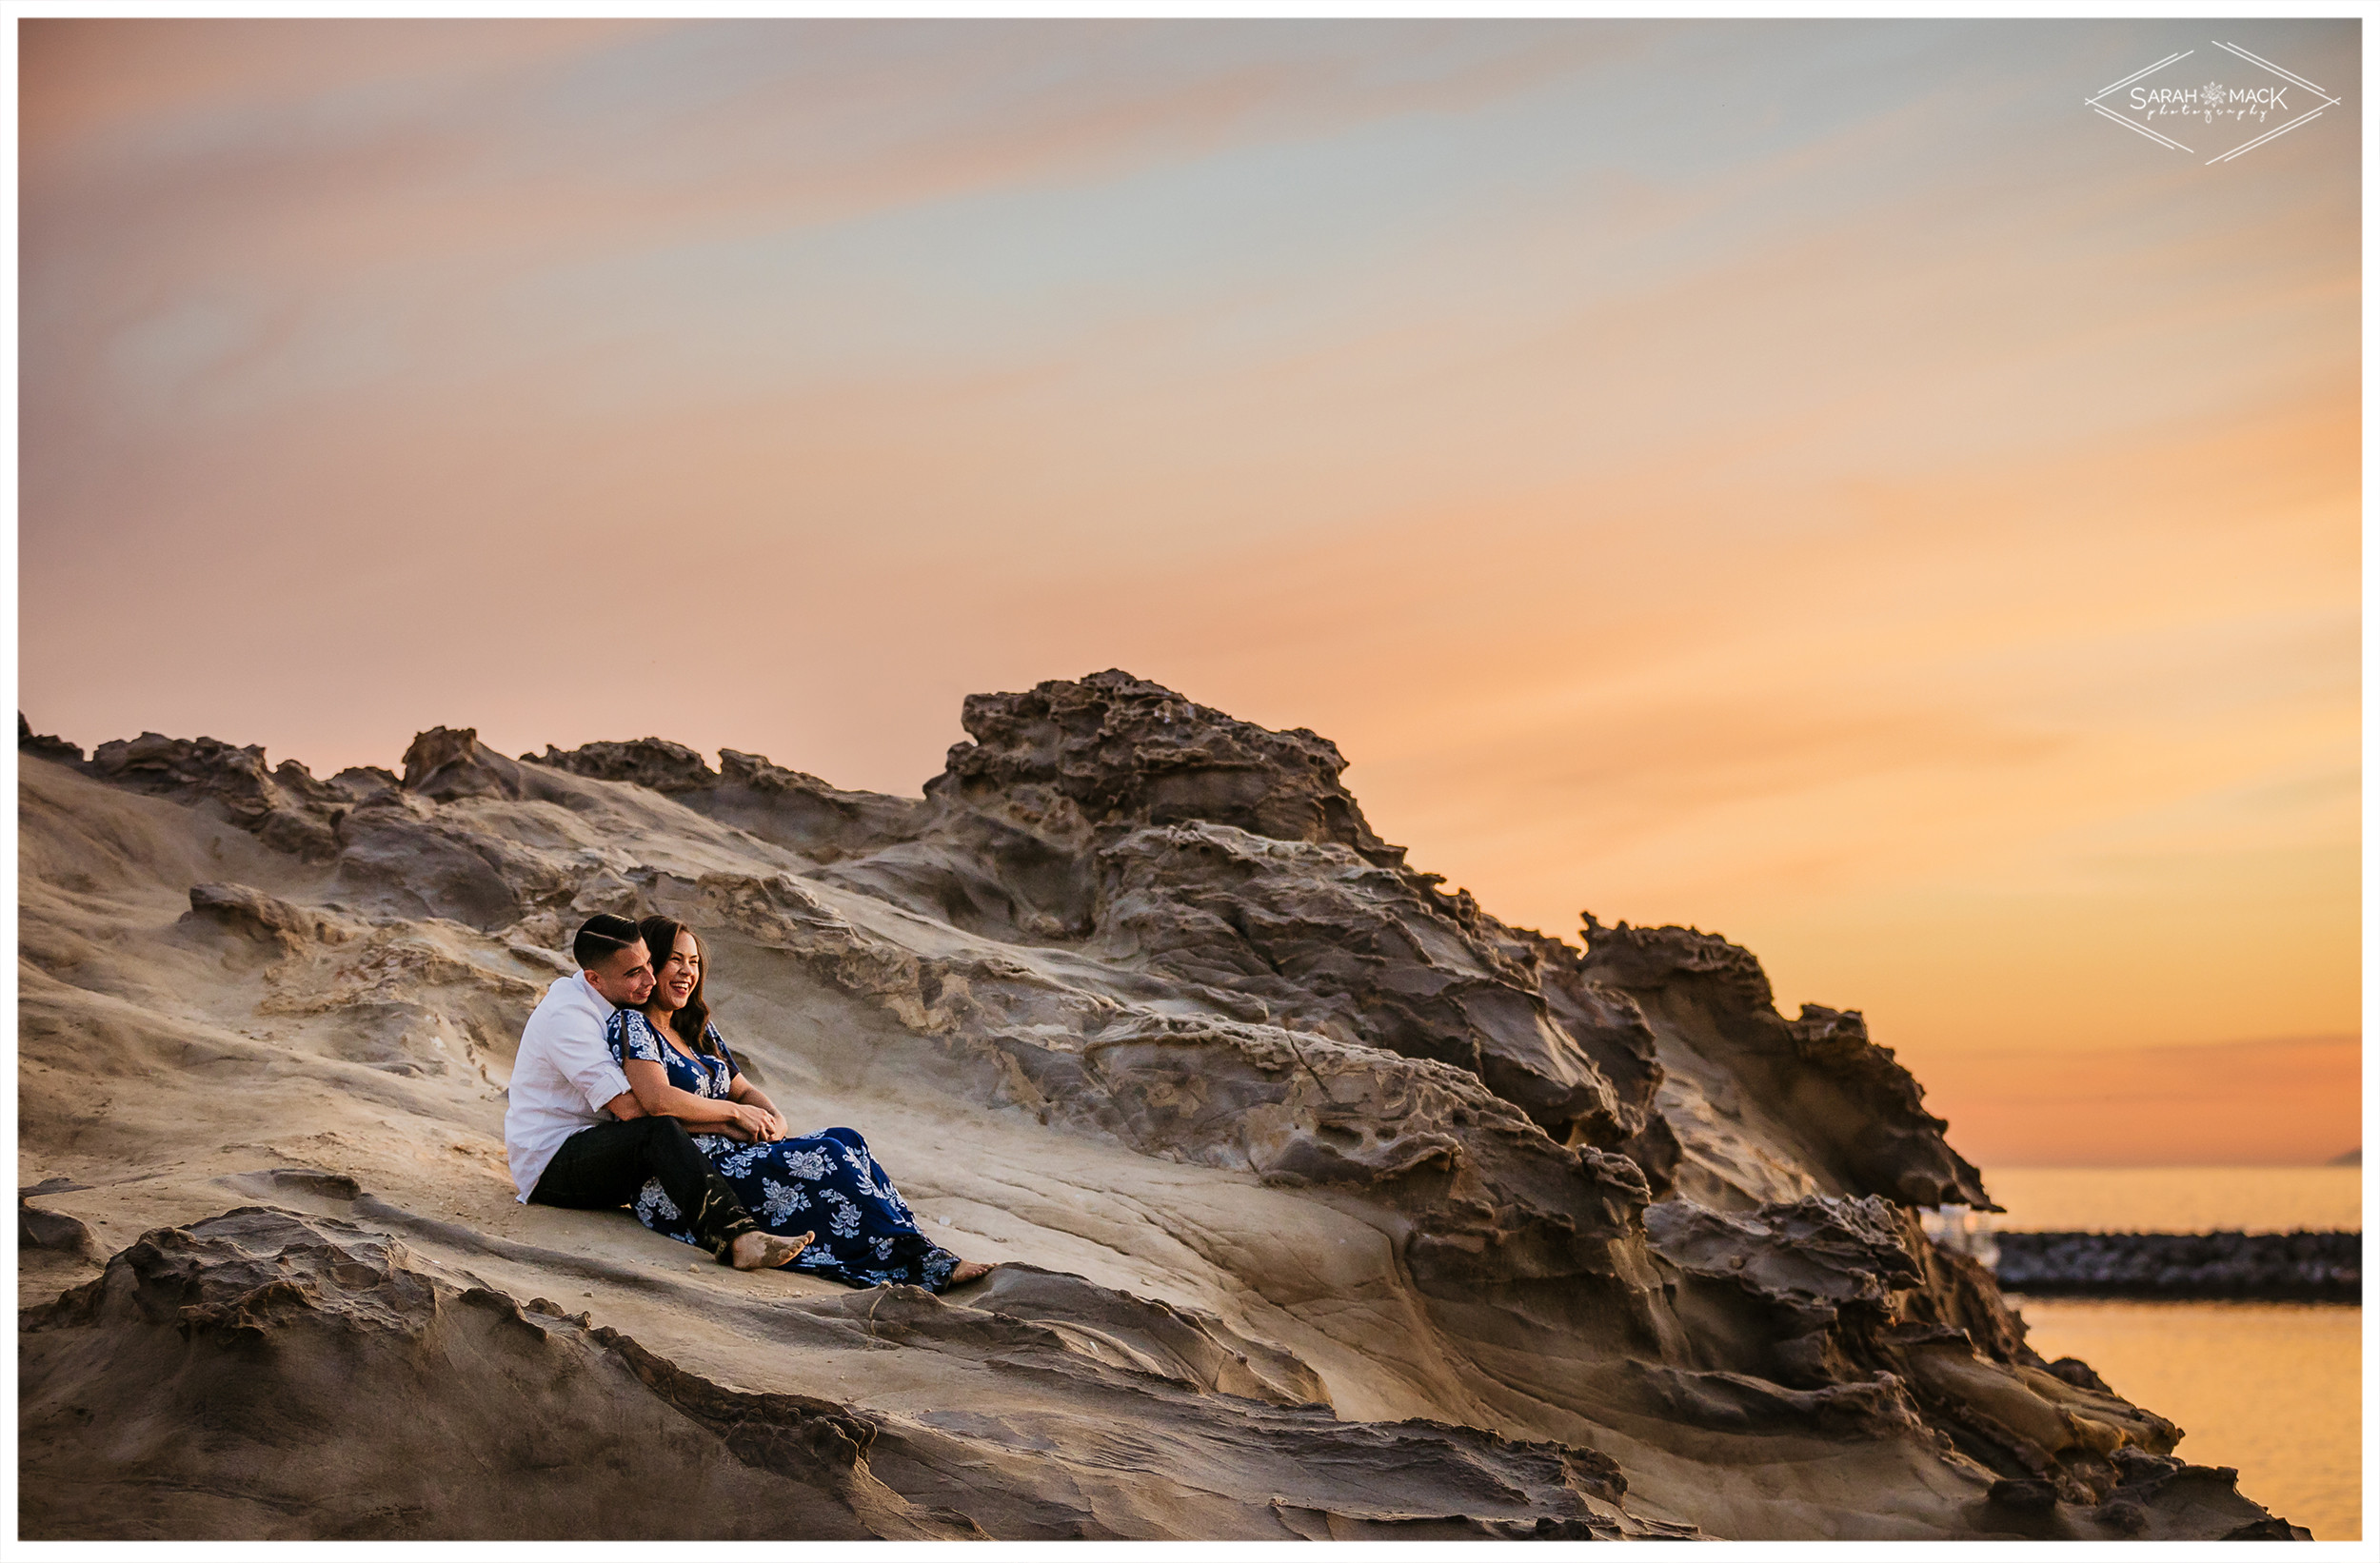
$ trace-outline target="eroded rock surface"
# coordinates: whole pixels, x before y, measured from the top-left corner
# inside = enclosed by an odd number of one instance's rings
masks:
[[[1958,1204],[1993,1210],[1978,1170],[1948,1146],[1945,1121],[1923,1111],[1921,1088],[1889,1050],[1871,1041],[1859,1013],[1805,1004],[1796,1020],[1778,1015],[1767,977],[1751,952],[1694,929],[1603,927],[1588,916],[1585,975],[1634,999],[1669,1050],[1693,1060],[1689,1071],[1709,1099],[1756,1103],[1756,1125],[1746,1134],[1764,1144],[1772,1163],[1797,1173],[1828,1194],[1880,1195],[1912,1207]],[[1708,1138],[1682,1124],[1678,1130],[1690,1148]],[[1716,1170],[1731,1165],[1721,1151],[1705,1163]],[[1722,1106],[1726,1115],[1743,1121],[1745,1113]]]
[[[237,747],[213,739],[177,740],[147,732],[137,739],[101,743],[88,763],[92,773],[121,785],[211,805],[227,820],[256,834],[272,847],[310,860],[327,859],[337,853],[336,817],[346,797],[343,789],[314,778],[304,764],[290,760],[268,771],[261,746]]]
[[[210,739],[24,748],[23,1159],[44,1181],[25,1196],[28,1534],[353,1535],[2205,1537],[2288,1530],[2211,1471],[2173,1459],[2177,1430],[2070,1359],[2043,1362],[1987,1272],[1924,1238],[1914,1207],[1990,1199],[1909,1075],[1847,1009],[1781,1016],[1751,954],[1696,930],[1588,926],[1584,948],[1503,923],[1372,831],[1327,740],[1265,730],[1116,670],[966,702],[971,738],[914,800],[844,790],[757,756],[642,738],[511,760],[460,728],[422,733],[396,769],[311,773]],[[705,937],[723,1026],[798,1124],[854,1121],[954,1247],[1013,1263],[950,1298],[699,1266],[625,1217],[519,1207],[503,1174],[500,1114],[513,1040],[578,922],[594,910],[682,917]],[[701,1503],[622,1515],[586,1507],[622,1439]],[[439,1438],[483,1450],[528,1496],[502,1512],[428,1481]],[[312,1495],[270,1465],[274,1438],[321,1444],[330,1480]],[[233,1191],[288,1205],[221,1214]]]
[[[973,741],[952,747],[943,773],[926,785],[927,796],[1010,817],[1037,833],[1061,835],[1102,823],[1157,824],[1202,820],[1281,841],[1339,844],[1383,866],[1402,863],[1403,851],[1379,841],[1339,779],[1347,762],[1333,743],[1303,728],[1276,733],[1196,703],[1170,690],[1113,668],[1077,681],[1050,681],[1021,694],[976,694],[965,701],[961,721]]]
[[[914,1539],[1107,1537],[1146,1532],[1130,1517],[1186,1516],[1198,1535],[1617,1536],[1676,1531],[1626,1514],[1621,1472],[1595,1451],[1509,1440],[1461,1425],[1346,1421],[1298,1394],[1319,1385],[1295,1357],[1234,1336],[1215,1320],[1040,1271],[1006,1271],[964,1306],[909,1288],[831,1296],[782,1322],[782,1334],[823,1352],[892,1349],[1001,1369],[1024,1380],[1030,1413],[905,1415],[721,1383],[544,1296],[520,1301],[391,1237],[340,1219],[250,1205],[142,1237],[89,1281],[21,1319],[22,1533],[31,1538],[609,1537]],[[1110,1464],[1101,1441],[1137,1444],[1141,1457]]]
[[[1255,1000],[1255,1012],[1298,1031],[1453,1065],[1477,1078],[1556,1137],[1568,1138],[1575,1127],[1592,1143],[1616,1146],[1630,1131],[1612,1083],[1575,1039],[1556,1022],[1535,980],[1446,914],[1404,874],[1378,866],[1342,844],[1279,841],[1221,824],[1202,822],[1135,829],[1100,851],[1099,953],[1195,987]]]
[[[43,759],[79,764],[84,757],[80,747],[54,735],[36,735],[24,713],[19,714],[19,751]]]
[[[865,1459],[875,1428],[823,1402],[733,1394],[653,1359],[627,1337],[523,1308],[509,1296],[416,1264],[400,1240],[254,1206],[148,1235],[109,1260],[102,1276],[27,1315],[21,1326],[22,1533],[30,1537],[763,1536],[781,1533],[797,1512],[804,1533],[845,1539],[973,1535],[957,1517],[921,1514],[871,1477]],[[670,1505],[622,1503],[618,1481],[627,1472],[670,1495]],[[479,1479],[456,1480],[459,1451]]]

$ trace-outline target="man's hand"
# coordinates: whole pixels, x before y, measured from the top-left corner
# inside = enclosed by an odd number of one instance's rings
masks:
[[[605,1103],[605,1108],[616,1120],[626,1121],[647,1116],[632,1093],[624,1093]]]

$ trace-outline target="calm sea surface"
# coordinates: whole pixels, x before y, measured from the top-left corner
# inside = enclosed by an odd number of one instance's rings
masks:
[[[2361,1230],[2361,1168],[2342,1167],[2020,1168],[1986,1169],[1986,1188],[2008,1212],[1992,1219],[1996,1230],[2190,1233],[2214,1231]]]
[[[2361,1537],[2361,1310],[2348,1306],[2021,1297],[2014,1299],[2031,1327],[2030,1342],[2046,1356],[2074,1355],[2089,1361],[2115,1390],[2185,1429],[2177,1454],[2197,1463],[2237,1467],[2242,1492],[2328,1541]],[[2156,1231],[2361,1229],[2361,1170],[2349,1168],[2006,1169],[1987,1171],[1986,1185],[2009,1212],[1993,1219],[1997,1230]]]

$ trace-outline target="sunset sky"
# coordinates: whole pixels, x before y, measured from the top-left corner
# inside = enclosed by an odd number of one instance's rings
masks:
[[[36,728],[89,745],[149,729],[258,743],[316,769],[394,762],[419,728],[466,724],[506,752],[646,734],[755,751],[845,785],[912,793],[940,767],[964,695],[1121,666],[1245,719],[1334,738],[1373,824],[1508,920],[1575,936],[1578,915],[1716,929],[1763,957],[1781,1000],[1862,1008],[1981,1162],[2320,1160],[2359,1143],[2360,40],[2355,21],[2177,23],[26,23],[21,26],[20,704]],[[2168,121],[2177,151],[2091,114],[2084,97],[2181,49],[2160,85],[2275,85],[2219,38],[2317,84],[2344,107],[2226,163],[2253,129]]]

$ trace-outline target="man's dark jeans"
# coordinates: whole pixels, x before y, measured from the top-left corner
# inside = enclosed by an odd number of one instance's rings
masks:
[[[648,1178],[658,1177],[672,1203],[691,1216],[698,1239],[704,1248],[724,1262],[730,1243],[758,1226],[677,1118],[655,1116],[596,1124],[574,1135],[562,1145],[531,1192],[531,1202],[574,1209],[608,1209],[631,1203]]]

